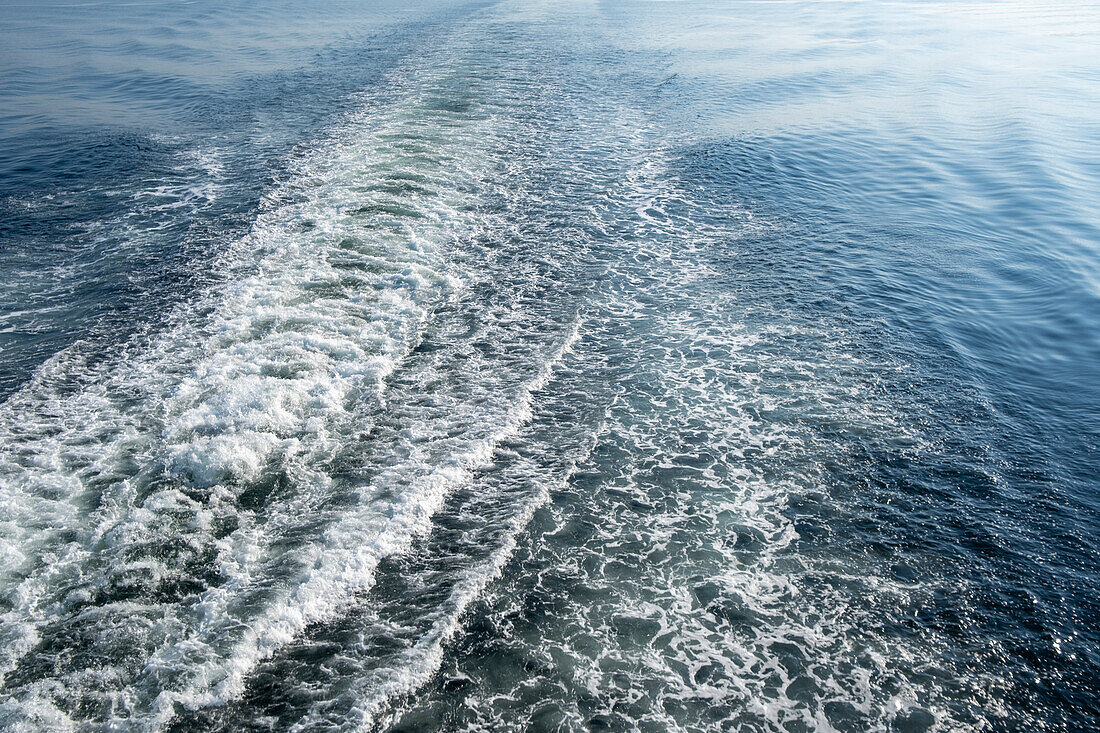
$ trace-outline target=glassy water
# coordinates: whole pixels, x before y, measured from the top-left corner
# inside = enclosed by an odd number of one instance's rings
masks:
[[[220,4],[4,4],[0,9],[0,379],[0,725],[15,730],[1086,730],[1100,721],[1100,557],[1100,5],[1029,2],[501,2]]]

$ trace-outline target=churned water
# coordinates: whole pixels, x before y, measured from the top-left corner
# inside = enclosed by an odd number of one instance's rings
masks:
[[[15,730],[211,730],[1078,731],[1100,727],[1100,57],[1100,5],[1034,2],[586,2],[194,2],[3,3],[0,14],[0,727]]]

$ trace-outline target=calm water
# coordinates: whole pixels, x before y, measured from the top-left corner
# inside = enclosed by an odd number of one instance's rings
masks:
[[[212,730],[1077,731],[1100,727],[1100,29],[1100,5],[1032,2],[436,2],[193,2],[0,3],[0,695],[0,727],[16,730]]]

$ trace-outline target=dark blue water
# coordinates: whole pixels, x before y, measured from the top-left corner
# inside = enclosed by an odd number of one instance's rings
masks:
[[[1100,721],[1100,497],[1100,6],[1040,3],[519,2],[365,6],[349,2],[221,6],[201,1],[172,4],[3,5],[0,14],[0,494],[7,513],[0,525],[0,722],[16,730],[1090,730]]]

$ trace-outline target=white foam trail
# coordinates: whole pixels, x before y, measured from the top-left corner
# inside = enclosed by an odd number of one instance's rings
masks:
[[[151,725],[171,717],[167,699],[224,699],[252,664],[299,630],[305,619],[319,618],[340,605],[339,594],[357,586],[385,548],[402,546],[401,533],[421,527],[437,497],[488,449],[483,446],[439,469],[427,480],[423,502],[407,497],[393,511],[393,521],[368,525],[379,533],[366,555],[349,547],[343,561],[316,548],[320,564],[293,596],[273,605],[256,623],[271,622],[212,667],[202,656],[203,637],[220,621],[209,614],[229,610],[237,591],[259,580],[271,528],[323,500],[328,480],[322,464],[381,403],[384,380],[415,344],[429,310],[461,284],[447,264],[447,249],[484,226],[469,204],[489,158],[476,152],[493,141],[491,117],[463,118],[430,108],[432,85],[444,72],[402,69],[395,74],[394,102],[380,108],[368,100],[300,163],[294,177],[277,191],[247,237],[233,246],[225,264],[237,273],[193,307],[176,315],[174,327],[147,344],[139,344],[108,373],[88,374],[86,386],[68,394],[57,389],[52,369],[79,369],[60,360],[43,368],[32,384],[0,407],[0,499],[8,509],[0,531],[7,610],[0,621],[0,675],[10,673],[42,638],[41,629],[84,605],[105,582],[97,566],[117,575],[132,547],[188,529],[190,541],[217,547],[225,583],[187,610],[168,606],[155,610],[167,642],[149,661],[141,679],[155,695],[181,675],[189,692],[158,697]],[[305,493],[254,517],[235,505],[241,492],[271,465],[286,473]],[[0,714],[17,722],[52,725],[65,717],[50,701],[57,685],[44,679],[4,701]],[[386,176],[408,171],[425,183],[421,191],[406,196],[375,185]],[[118,707],[138,714],[146,703],[135,689],[113,692]],[[217,541],[210,522],[233,510],[240,529]],[[369,529],[335,525],[326,537],[339,546],[341,531],[363,542]],[[80,694],[78,678],[67,693]],[[229,613],[222,622],[243,623]]]

